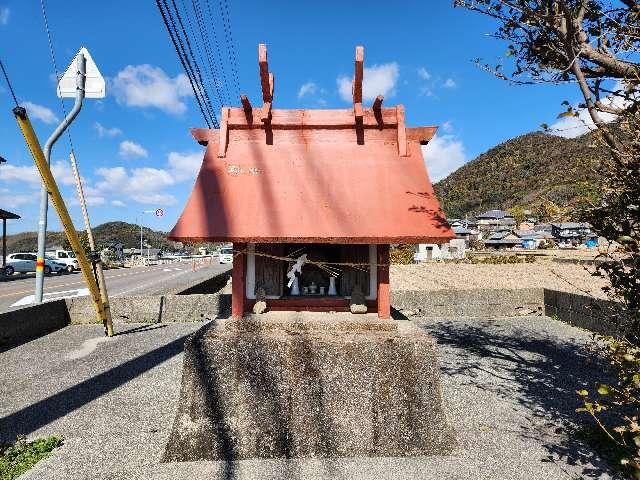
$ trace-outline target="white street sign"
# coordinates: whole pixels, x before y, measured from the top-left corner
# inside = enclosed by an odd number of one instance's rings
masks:
[[[80,54],[83,54],[86,60],[86,71],[85,98],[105,98],[106,92],[105,81],[88,51],[85,47],[82,47],[72,61],[59,81],[58,86],[57,93],[59,97],[75,97],[77,89],[77,59]]]

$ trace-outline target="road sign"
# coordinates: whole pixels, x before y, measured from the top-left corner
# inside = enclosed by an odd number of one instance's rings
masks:
[[[164,215],[164,211],[162,209],[159,209],[155,210],[155,215],[158,217],[162,217]]]
[[[105,98],[106,92],[105,81],[88,51],[85,47],[82,47],[72,61],[59,81],[58,86],[57,93],[59,97],[75,97],[77,89],[77,59],[80,54],[84,55],[86,62],[86,71],[85,94],[85,98]]]

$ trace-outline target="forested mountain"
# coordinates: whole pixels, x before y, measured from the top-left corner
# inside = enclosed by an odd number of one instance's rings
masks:
[[[599,182],[599,166],[606,153],[605,148],[595,145],[590,135],[573,139],[565,138],[540,132],[535,132],[520,136],[498,145],[479,156],[434,185],[436,193],[448,218],[462,218],[466,215],[470,216],[491,209],[506,209],[516,206],[532,208],[547,200],[561,206],[569,205],[586,192],[597,190]]]

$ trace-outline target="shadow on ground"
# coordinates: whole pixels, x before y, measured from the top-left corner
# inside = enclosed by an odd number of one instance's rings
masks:
[[[486,319],[471,323],[442,320],[421,325],[432,334],[441,348],[453,350],[452,354],[445,357],[456,359],[455,363],[441,363],[441,368],[445,376],[454,376],[457,381],[517,402],[521,406],[528,427],[521,427],[520,436],[540,442],[548,452],[547,462],[553,462],[561,468],[567,463],[582,469],[581,476],[589,478],[598,478],[605,473],[612,474],[611,467],[578,438],[579,425],[591,424],[591,419],[584,414],[574,411],[583,404],[575,391],[608,380],[606,363],[588,354],[585,344],[570,338],[565,339],[536,330],[511,326],[507,327],[503,321]],[[565,439],[558,443],[559,438]]]

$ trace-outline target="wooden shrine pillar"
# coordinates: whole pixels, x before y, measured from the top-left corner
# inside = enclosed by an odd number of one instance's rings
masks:
[[[2,267],[4,268],[6,265],[6,254],[7,256],[6,247],[6,218],[3,218],[2,239],[2,256],[3,254]]]
[[[389,248],[388,244],[385,245],[377,244],[377,264],[379,265],[377,271],[377,291],[378,317],[381,319],[390,319],[390,297],[389,274],[389,265],[390,261]]]
[[[245,299],[246,267],[246,256],[247,243],[233,243],[233,248],[234,254],[232,272],[232,310],[231,314],[233,319],[239,319],[244,315]]]

